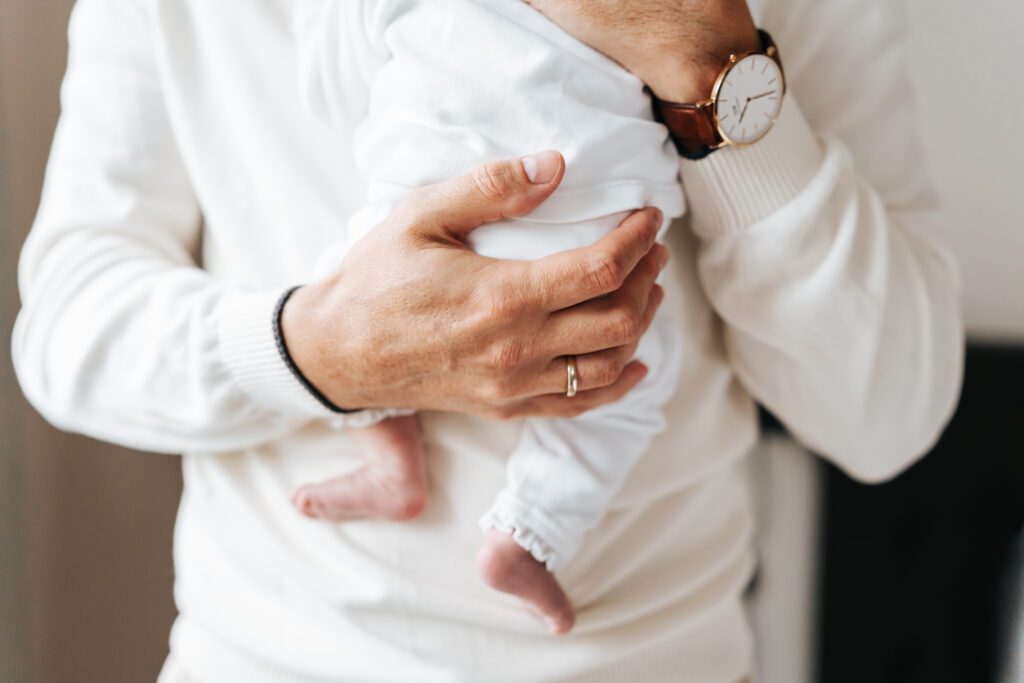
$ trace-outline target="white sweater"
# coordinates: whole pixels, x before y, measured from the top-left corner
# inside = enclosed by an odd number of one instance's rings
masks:
[[[303,0],[254,0],[242,3],[174,0],[79,0],[74,14],[61,117],[39,214],[19,271],[23,308],[14,333],[15,365],[27,397],[56,426],[148,450],[184,453],[185,490],[176,529],[176,599],[181,612],[171,644],[182,665],[204,683],[339,681],[614,681],[732,683],[750,670],[751,643],[738,600],[751,568],[752,511],[740,464],[757,436],[755,399],[772,409],[800,440],[861,480],[879,481],[910,465],[934,441],[957,399],[963,350],[954,265],[932,236],[936,216],[916,144],[905,64],[903,4],[892,0],[765,0],[762,22],[780,44],[792,91],[776,129],[758,145],[681,165],[692,225],[674,228],[666,304],[687,328],[680,389],[667,408],[670,422],[562,579],[579,611],[577,630],[564,640],[548,637],[513,603],[483,587],[472,572],[477,516],[503,484],[503,459],[518,439],[519,425],[444,414],[424,415],[433,478],[432,505],[415,524],[361,522],[332,526],[300,519],[285,495],[294,484],[326,477],[357,457],[343,433],[291,377],[274,349],[268,320],[283,287],[300,281],[364,196],[347,138],[317,124],[301,108],[289,23]]]

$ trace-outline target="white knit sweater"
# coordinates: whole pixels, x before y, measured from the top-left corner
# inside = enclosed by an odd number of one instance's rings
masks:
[[[751,643],[738,600],[751,568],[752,512],[740,465],[757,436],[754,400],[767,405],[803,442],[861,480],[878,481],[899,472],[929,447],[953,408],[959,387],[962,347],[955,268],[932,236],[935,213],[915,141],[905,57],[903,4],[892,0],[765,0],[761,22],[780,44],[791,88],[780,122],[764,142],[681,166],[692,224],[673,228],[666,305],[684,322],[686,338],[680,389],[667,408],[670,426],[634,471],[611,511],[561,578],[579,610],[578,627],[567,639],[547,637],[515,603],[485,588],[473,574],[477,516],[503,484],[503,459],[518,439],[519,425],[444,414],[424,415],[434,490],[426,515],[410,525],[367,521],[335,526],[302,519],[290,509],[286,493],[299,482],[323,479],[358,460],[344,433],[291,377],[275,351],[269,323],[273,304],[284,286],[300,282],[364,196],[347,137],[319,125],[301,108],[289,24],[303,0],[252,0],[241,3],[176,0],[78,0],[72,24],[70,60],[59,125],[39,215],[23,254],[20,277],[23,308],[14,333],[15,365],[28,399],[56,426],[143,449],[184,453],[185,488],[176,533],[176,597],[181,614],[171,639],[179,664],[204,683],[342,681],[611,681],[732,683],[750,671]]]

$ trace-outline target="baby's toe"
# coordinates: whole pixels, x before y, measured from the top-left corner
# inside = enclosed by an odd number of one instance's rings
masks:
[[[316,503],[316,493],[312,486],[308,485],[304,485],[296,489],[291,496],[291,503],[302,514],[309,517],[317,517],[316,511],[318,507]]]

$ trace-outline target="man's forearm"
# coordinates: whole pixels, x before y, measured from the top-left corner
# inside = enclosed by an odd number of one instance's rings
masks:
[[[662,100],[678,102],[694,102],[707,99],[717,76],[730,54],[755,50],[760,46],[760,38],[745,0],[704,0],[685,2],[674,0],[642,0],[626,3],[615,0],[529,0],[531,4],[578,38],[617,61],[641,79]]]
[[[774,36],[787,54],[792,91],[776,127],[763,141],[749,148],[723,150],[702,161],[681,163],[695,229],[703,240],[699,270],[710,300],[724,321],[729,355],[745,385],[803,441],[855,476],[872,482],[895,475],[926,451],[948,420],[959,392],[963,345],[955,265],[934,236],[937,214],[915,141],[913,104],[903,79],[905,28],[897,5],[859,0],[837,0],[812,17],[800,17]],[[876,28],[871,35],[848,34],[847,27],[862,15]],[[803,114],[805,100],[820,130],[841,132],[818,136]],[[807,35],[834,35],[834,41],[806,40]]]
[[[702,160],[681,162],[694,227],[703,240],[700,270],[710,301],[725,321],[727,346],[743,382],[802,438],[855,475],[872,480],[890,476],[916,458],[938,434],[954,406],[959,389],[963,334],[958,312],[955,266],[928,233],[932,216],[919,210],[930,198],[915,140],[913,105],[904,80],[906,35],[902,4],[880,0],[831,0],[803,13],[794,2],[783,26],[768,26],[786,58],[790,96],[773,131],[750,148],[726,148]],[[648,83],[661,99],[689,103],[706,99],[727,54],[756,47],[752,21],[743,0],[642,0],[625,4],[606,0],[532,0],[532,4],[581,39],[620,62]],[[794,95],[805,97],[815,118],[811,127]],[[826,157],[815,130],[832,133]],[[872,27],[851,33],[850,26]]]
[[[51,154],[41,207],[21,257],[19,271],[22,305],[12,341],[16,372],[27,397],[44,416],[61,428],[151,451],[226,450],[269,440],[306,418],[300,406],[288,413],[270,410],[249,398],[227,369],[221,335],[222,311],[259,308],[261,295],[232,286],[197,268],[188,251],[200,232],[199,207],[172,135],[152,53],[151,25],[142,10],[127,11],[120,3],[80,3],[71,29],[68,73],[63,86],[63,110]],[[261,349],[245,337],[230,337],[243,357],[257,359]],[[266,292],[258,316],[268,323],[275,292]]]

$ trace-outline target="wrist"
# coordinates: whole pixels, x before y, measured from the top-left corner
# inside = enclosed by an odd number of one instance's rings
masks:
[[[710,61],[700,64],[692,62],[674,62],[665,58],[658,68],[643,79],[658,100],[667,102],[692,103],[708,99],[724,62],[717,63]]]
[[[650,61],[650,67],[640,76],[658,99],[668,102],[691,103],[706,100],[711,96],[714,85],[731,55],[761,50],[761,40],[753,21],[743,24],[737,24],[737,29],[699,41],[696,36],[686,36],[686,46],[664,47]]]
[[[283,291],[277,288],[264,290],[231,289],[225,292],[216,310],[217,340],[220,358],[236,388],[256,405],[285,416],[324,417],[331,415],[298,381],[282,359],[275,338],[272,321]]]
[[[279,301],[274,316],[274,330],[277,347],[282,359],[299,382],[314,399],[332,413],[340,414],[358,412],[358,410],[342,406],[353,405],[340,389],[336,374],[330,368],[345,367],[333,353],[341,350],[342,344],[331,343],[331,354],[326,353],[319,342],[330,335],[317,328],[317,321],[325,318],[317,312],[318,299],[314,284],[288,290]]]

